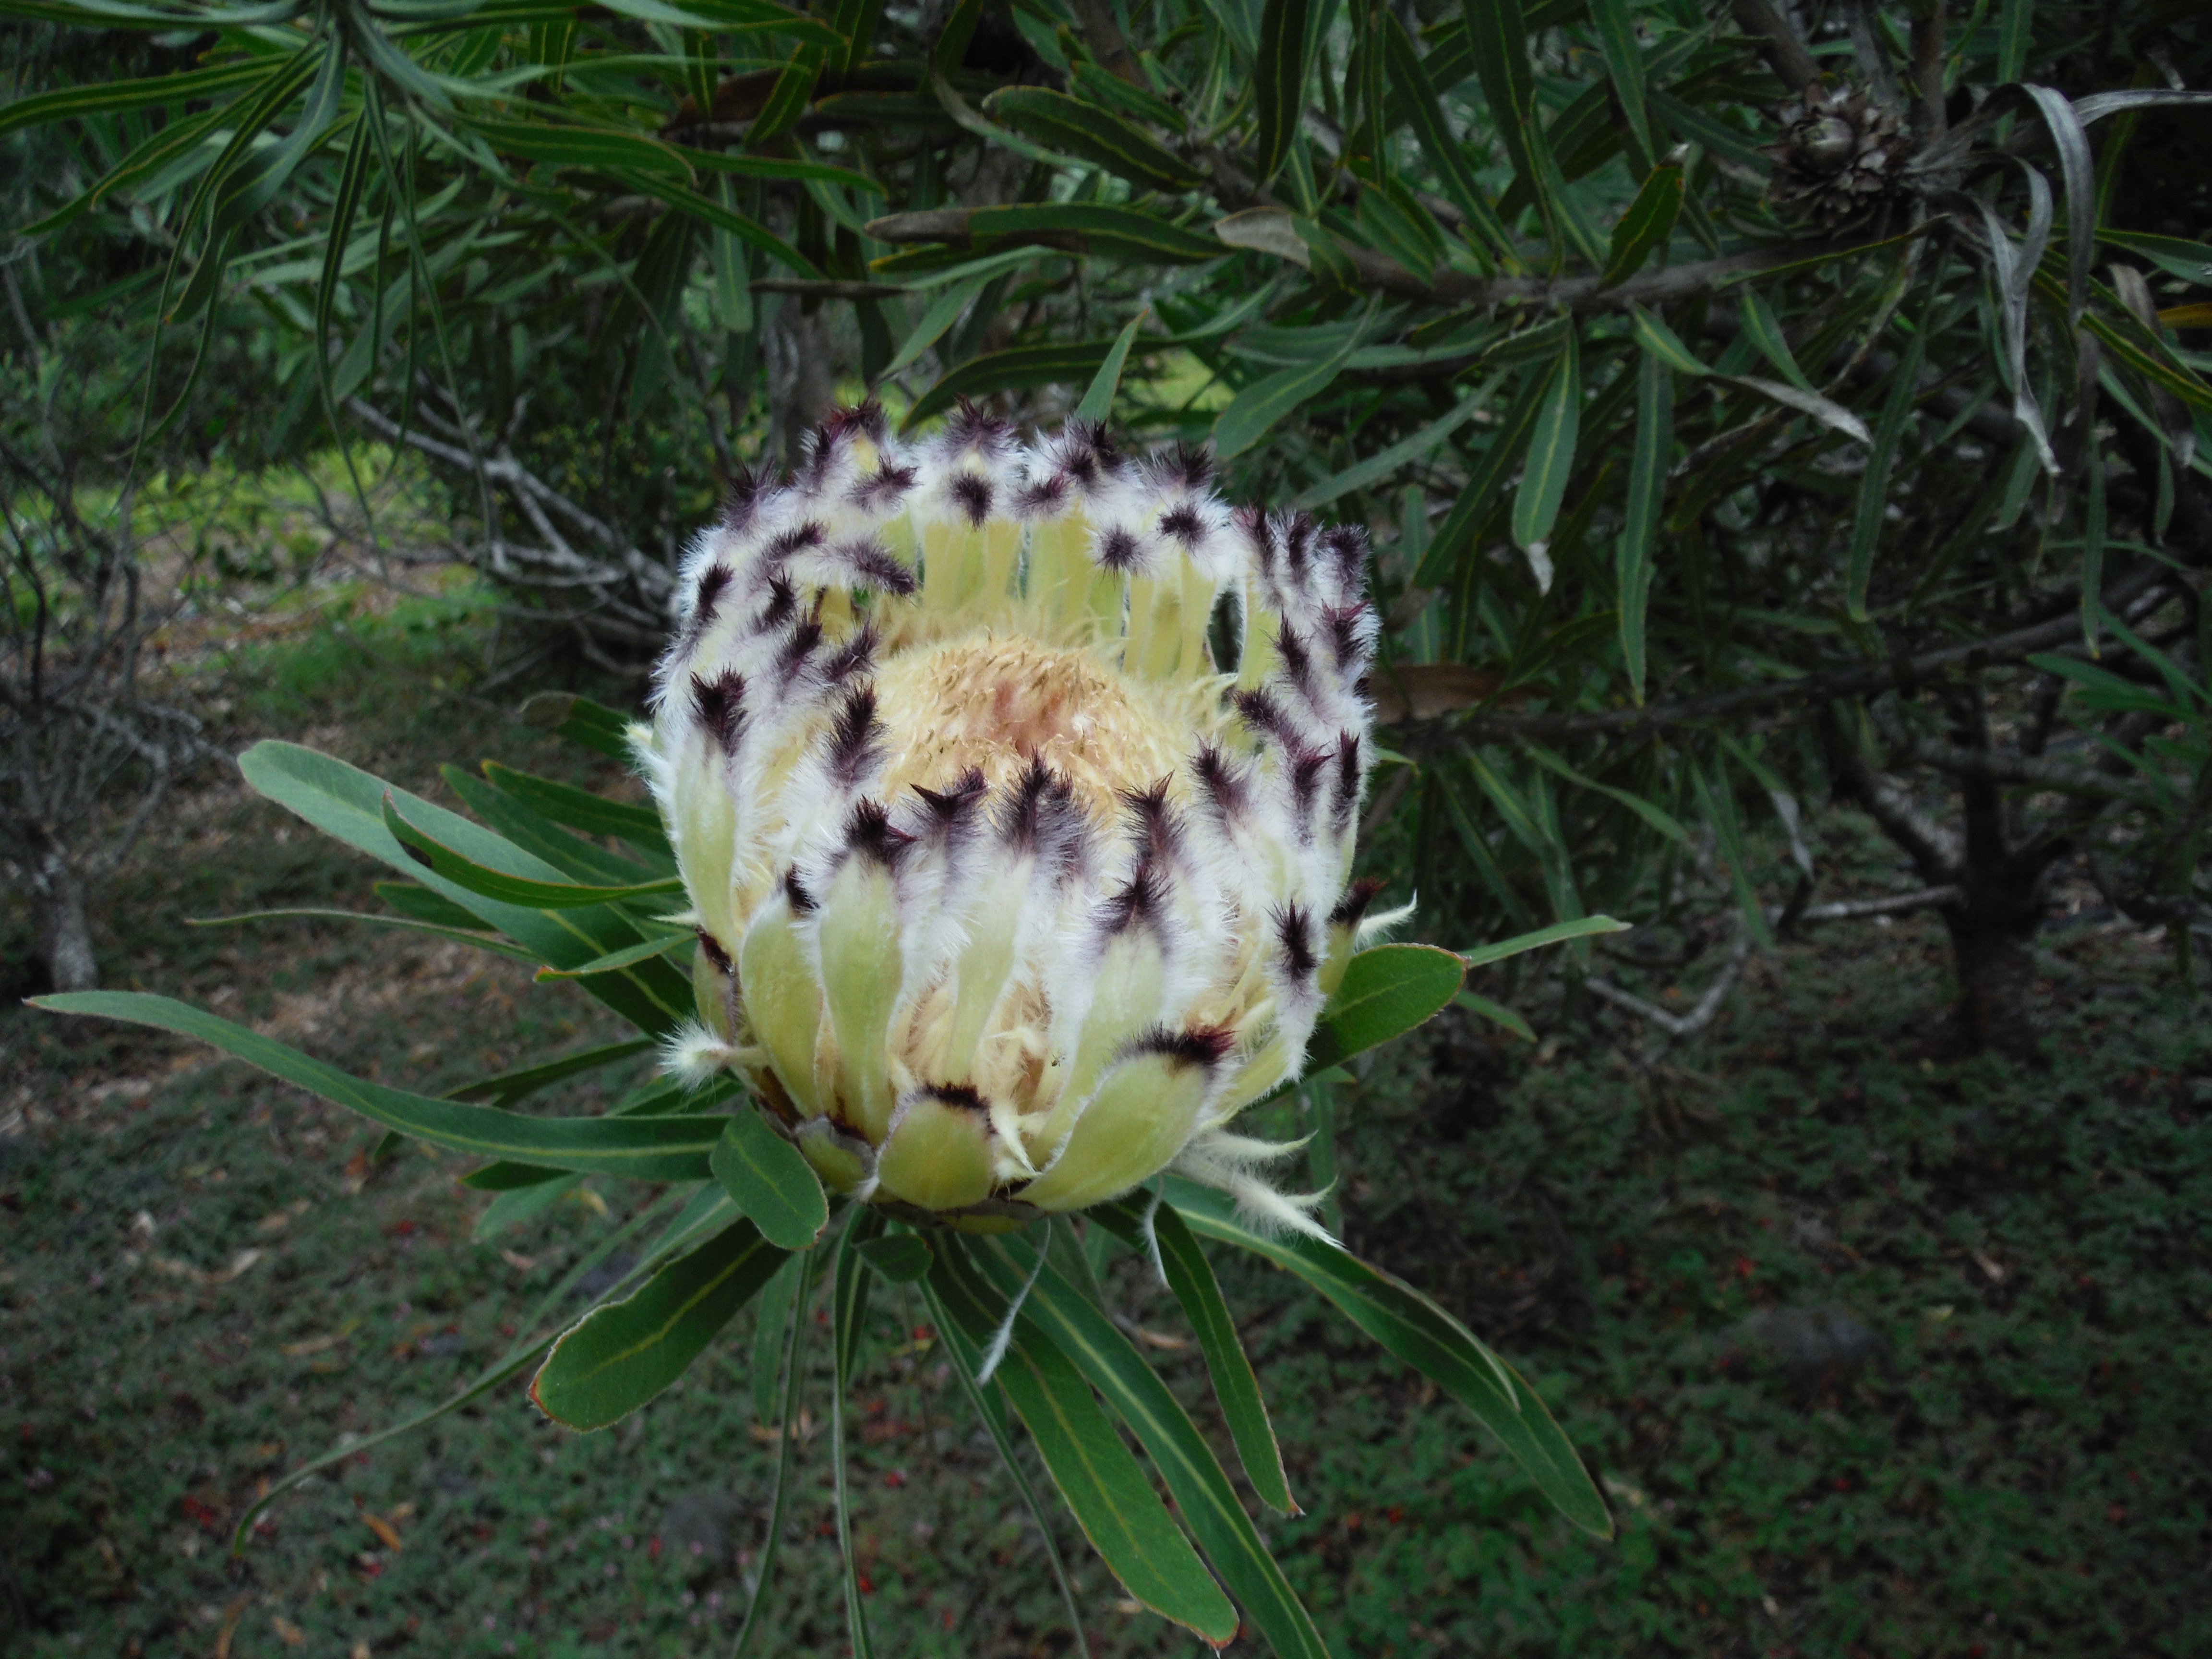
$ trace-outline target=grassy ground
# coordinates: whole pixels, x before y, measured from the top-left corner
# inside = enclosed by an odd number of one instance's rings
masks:
[[[2212,1652],[2212,1442],[2199,1403],[2212,1358],[2212,1033],[2126,936],[2080,927],[2046,953],[2051,1042],[2042,1069],[1933,1060],[1916,1036],[1944,991],[1940,933],[1929,923],[1825,939],[1761,970],[1711,1036],[1657,1062],[1634,1057],[1644,1035],[1532,1006],[1551,1040],[1534,1051],[1448,1018],[1339,1091],[1346,1228],[1354,1247],[1438,1294],[1540,1383],[1610,1494],[1621,1535],[1601,1546],[1553,1519],[1477,1427],[1278,1275],[1217,1257],[1274,1409],[1302,1517],[1267,1529],[1340,1653],[1973,1656]],[[451,1393],[490,1359],[562,1273],[635,1214],[635,1189],[592,1187],[504,1233],[473,1236],[485,1199],[453,1184],[465,1166],[410,1150],[380,1164],[361,1122],[239,1066],[149,1035],[62,1023],[0,1012],[1,1623],[9,1653],[155,1656],[699,1654],[724,1651],[763,1537],[772,1437],[755,1402],[748,1318],[666,1398],[611,1431],[581,1438],[547,1427],[514,1385],[416,1437],[378,1445],[277,1503],[234,1562],[228,1527],[267,1480]],[[315,923],[193,930],[185,918],[284,904],[368,904],[366,866],[230,784],[210,781],[181,802],[110,893],[101,919],[112,981],[185,995],[369,1075],[428,1090],[613,1035],[582,997],[498,959]],[[884,1655],[1056,1655],[1070,1645],[1042,1547],[912,1310],[880,1297],[854,1414],[866,1599]],[[479,638],[464,605],[431,603],[318,626],[240,662],[238,735],[282,729],[434,793],[438,758],[580,767],[465,690]],[[817,1382],[766,1652],[842,1654]],[[1059,1517],[1094,1653],[1190,1653],[1196,1644],[1133,1609]],[[1174,1307],[1125,1259],[1108,1287],[1204,1423],[1215,1420]],[[616,1074],[552,1103],[582,1111]]]

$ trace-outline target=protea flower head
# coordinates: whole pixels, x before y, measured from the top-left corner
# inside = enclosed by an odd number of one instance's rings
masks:
[[[697,1076],[733,1066],[833,1187],[854,1197],[985,1231],[1115,1197],[1170,1166],[1232,1191],[1249,1211],[1285,1225],[1313,1224],[1255,1172],[1277,1149],[1228,1132],[1238,1110],[1297,1074],[1316,1014],[1341,977],[1369,892],[1347,882],[1372,742],[1362,684],[1377,631],[1364,592],[1365,538],[1291,514],[1230,511],[1210,489],[1210,459],[1185,449],[1133,459],[1084,421],[1035,446],[969,407],[911,451],[867,405],[827,421],[795,477],[745,487],[687,558],[679,629],[659,669],[654,724],[636,737],[692,902],[699,1025],[675,1043],[672,1062]]]
[[[1777,163],[1769,185],[1768,197],[1776,204],[1835,228],[1872,212],[1894,192],[1910,156],[1911,144],[1902,120],[1863,88],[1826,88],[1817,83],[1805,88],[1801,102],[1781,112],[1785,129],[1781,141],[1765,149]]]

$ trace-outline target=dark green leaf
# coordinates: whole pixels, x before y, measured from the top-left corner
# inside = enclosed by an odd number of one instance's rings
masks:
[[[1308,1048],[1306,1070],[1317,1073],[1418,1027],[1448,1003],[1460,988],[1465,971],[1462,959],[1450,951],[1426,945],[1387,944],[1358,952],[1351,958],[1340,985],[1324,1010]]]
[[[1746,286],[1741,292],[1740,315],[1743,329],[1770,363],[1792,385],[1809,394],[1817,390],[1796,362],[1781,324],[1766,299],[1754,288]]]
[[[658,935],[568,968],[540,967],[536,977],[541,981],[586,978],[625,969],[651,959],[680,954],[688,958],[696,947],[695,936],[689,932]]]
[[[1172,1206],[1161,1205],[1152,1213],[1152,1231],[1168,1284],[1192,1323],[1205,1357],[1215,1394],[1249,1480],[1261,1501],[1285,1516],[1300,1512],[1289,1492],[1276,1438],[1257,1381],[1211,1266],[1198,1242]]]
[[[1037,1273],[1024,1314],[1107,1400],[1135,1434],[1168,1486],[1181,1515],[1251,1622],[1282,1659],[1329,1659],[1326,1644],[1241,1505],[1218,1461],[1175,1396],[1113,1321],[1047,1263]],[[978,1246],[976,1260],[1002,1298],[1015,1293],[1030,1274],[1029,1241],[1004,1240]]]
[[[399,1133],[453,1151],[587,1172],[602,1172],[660,1181],[702,1179],[708,1172],[707,1155],[721,1133],[720,1116],[535,1119],[485,1106],[438,1100],[360,1079],[257,1032],[164,997],[126,992],[86,992],[51,996],[36,1002],[50,1012],[94,1016],[153,1027],[210,1044]]]
[[[1104,423],[1109,417],[1123,368],[1138,332],[1148,313],[1146,308],[1140,307],[1113,343],[1076,410],[1078,418]]]
[[[531,1385],[531,1398],[549,1417],[572,1429],[588,1431],[607,1427],[653,1399],[678,1377],[782,1263],[785,1253],[768,1243],[749,1222],[738,1220],[695,1249],[660,1269],[629,1298],[597,1308],[559,1339]]]
[[[1659,158],[1646,107],[1644,58],[1630,13],[1629,0],[1590,0],[1590,9],[1615,96],[1639,155],[1633,158],[1634,165],[1647,166]]]
[[[634,1038],[592,1047],[550,1061],[497,1074],[448,1091],[447,1099],[487,1103],[504,1109],[512,1107],[517,1101],[561,1081],[617,1063],[649,1050],[653,1045],[651,1038]]]
[[[1856,622],[1868,620],[1867,601],[1876,548],[1886,516],[1890,477],[1899,446],[1917,403],[1925,337],[1916,331],[1892,375],[1890,390],[1875,432],[1873,444],[1860,480],[1851,538],[1847,558],[1845,594],[1847,612]]]
[[[1257,123],[1253,143],[1256,184],[1264,185],[1272,180],[1289,155],[1306,109],[1310,70],[1309,56],[1308,0],[1265,0],[1258,35],[1257,58],[1252,79]]]
[[[264,740],[240,756],[240,770],[256,790],[335,837],[410,875],[423,878],[423,884],[514,940],[541,963],[573,966],[639,940],[639,930],[611,908],[549,910],[514,905],[489,898],[423,870],[392,836],[383,819],[383,798],[393,793],[411,821],[471,861],[534,882],[558,878],[561,872],[472,822],[391,787],[366,772],[298,745]],[[694,1001],[689,975],[656,960],[580,982],[594,996],[646,1031],[662,1033],[692,1015]]]
[[[2197,286],[2212,288],[2212,244],[2149,234],[2100,229],[2099,239],[2144,256],[2166,273]]]
[[[1019,346],[973,358],[949,371],[916,401],[901,425],[905,431],[954,404],[960,397],[977,398],[993,392],[1046,385],[1086,385],[1096,377],[1115,343],[1100,340],[1070,343],[1045,343]]]
[[[657,810],[651,805],[612,800],[574,786],[518,771],[492,761],[483,765],[483,776],[496,788],[556,823],[590,834],[616,836],[641,848],[669,856],[672,851]]]
[[[1348,331],[1334,353],[1305,364],[1285,368],[1238,392],[1217,418],[1212,433],[1216,452],[1224,460],[1243,453],[1295,409],[1327,391],[1364,337],[1365,325]],[[1366,317],[1371,321],[1375,308],[1371,303]]]
[[[1631,204],[1614,226],[1601,287],[1609,287],[1622,282],[1639,270],[1654,252],[1666,248],[1682,207],[1684,193],[1684,172],[1680,165],[1669,163],[1653,167]]]
[[[928,1272],[934,1256],[926,1239],[910,1232],[877,1237],[862,1243],[858,1248],[873,1270],[892,1283],[910,1284],[922,1279]]]
[[[110,114],[150,106],[200,99],[219,91],[241,89],[268,79],[278,64],[265,58],[185,72],[114,82],[95,82],[39,95],[15,99],[0,109],[0,133],[62,120]]]
[[[1534,1390],[1456,1320],[1421,1293],[1334,1246],[1302,1237],[1272,1238],[1255,1233],[1235,1220],[1232,1202],[1222,1194],[1171,1176],[1167,1195],[1197,1233],[1250,1251],[1299,1277],[1338,1306],[1362,1330],[1477,1414],[1563,1515],[1581,1528],[1601,1538],[1613,1536],[1612,1519],[1570,1443]]]
[[[632,755],[627,736],[629,721],[622,713],[580,695],[562,692],[545,692],[532,696],[520,708],[520,717],[527,723],[552,730],[575,743],[619,761],[631,762]]]
[[[976,1379],[975,1352],[961,1336],[927,1277],[920,1280],[922,1294],[940,1333],[946,1337],[945,1346],[956,1376],[1000,1455],[1001,1464],[1014,1484],[1044,1547],[1068,1615],[1078,1659],[1089,1659],[1089,1650],[1079,1607],[1042,1502],[1012,1441],[1000,1390],[994,1384],[988,1394]]]
[[[859,1564],[854,1547],[845,1419],[849,1389],[868,1300],[870,1258],[866,1246],[887,1242],[874,1236],[883,1225],[881,1212],[869,1206],[856,1206],[840,1237],[836,1263],[831,1314],[833,1388],[829,1409],[832,1434],[831,1453],[836,1533],[842,1567],[843,1600],[853,1659],[872,1659],[873,1650],[862,1597]]]
[[[1639,353],[1638,373],[1638,410],[1627,497],[1616,554],[1617,610],[1626,668],[1635,700],[1641,705],[1646,675],[1646,617],[1666,480],[1673,462],[1673,372],[1662,356],[1647,349]]]
[[[1478,1016],[1504,1027],[1526,1042],[1534,1042],[1535,1034],[1526,1020],[1514,1010],[1471,992],[1462,991],[1455,1000],[1456,1005]]]
[[[1478,947],[1466,954],[1464,961],[1468,969],[1486,966],[1531,950],[1589,936],[1628,932],[1630,925],[1602,915],[1564,921],[1513,938]]]
[[[1513,258],[1514,244],[1475,176],[1462,144],[1451,131],[1440,106],[1437,88],[1427,74],[1413,41],[1394,11],[1382,21],[1381,36],[1388,76],[1405,104],[1423,151],[1441,179],[1445,193],[1485,239],[1492,251]]]
[[[1547,374],[1526,376],[1514,401],[1492,433],[1465,485],[1461,488],[1449,513],[1441,522],[1414,577],[1417,586],[1440,587],[1450,578],[1529,441],[1551,383]]]
[[[1097,166],[1143,188],[1174,191],[1193,190],[1204,182],[1203,176],[1181,158],[1121,117],[1062,93],[1039,87],[1012,87],[994,94],[982,106],[987,115],[1048,146]]]
[[[1218,1646],[1235,1635],[1239,1623],[1234,1608],[1173,1520],[1079,1370],[1027,1310],[1018,1314],[995,1381],[1024,1424],[1075,1519],[1115,1577],[1136,1600]],[[948,1334],[976,1348],[989,1340],[1006,1312],[1006,1300],[980,1282],[957,1248],[958,1235],[947,1234],[927,1280]]]
[[[463,928],[373,913],[332,908],[301,908],[243,913],[226,917],[188,919],[191,926],[228,926],[262,921],[299,920],[334,921],[398,928],[453,940],[524,963],[534,960],[532,953],[490,933],[477,930],[482,925],[471,916]]]
[[[738,1207],[780,1249],[797,1252],[811,1247],[828,1222],[827,1201],[818,1178],[799,1150],[766,1121],[758,1110],[741,1109],[726,1120],[726,1126],[709,1159],[712,1174]]]
[[[1534,556],[1548,543],[1574,463],[1583,398],[1577,336],[1571,331],[1565,337],[1565,349],[1549,370],[1530,438],[1522,478],[1516,493],[1511,524],[1515,543]],[[1549,589],[1548,576],[1539,586]]]
[[[531,161],[592,168],[620,168],[687,182],[692,177],[690,164],[676,148],[636,132],[619,129],[463,117],[462,125],[483,137],[497,151]]]
[[[470,1237],[476,1241],[493,1237],[529,1220],[576,1188],[583,1180],[582,1176],[551,1171],[544,1179],[496,1190],[498,1194],[478,1218]]]
[[[823,46],[811,45],[802,46],[792,64],[782,71],[746,133],[747,145],[764,149],[796,125],[811,102],[829,54]]]
[[[408,821],[391,792],[382,800],[385,826],[424,868],[469,891],[507,904],[544,909],[566,909],[678,896],[684,889],[677,877],[620,886],[592,886],[523,878],[478,863]]]

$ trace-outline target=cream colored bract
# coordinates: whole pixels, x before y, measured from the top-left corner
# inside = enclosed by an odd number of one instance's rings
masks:
[[[1318,1011],[1340,976],[1367,893],[1347,882],[1372,740],[1361,685],[1376,631],[1364,594],[1365,538],[1293,514],[1230,511],[1211,493],[1208,461],[1183,451],[1131,460],[1082,422],[1035,447],[971,410],[911,453],[893,443],[879,412],[866,407],[826,422],[798,477],[748,491],[690,553],[684,618],[660,668],[653,725],[636,735],[692,901],[700,1027],[678,1042],[671,1059],[695,1074],[734,1066],[836,1189],[988,1229],[1115,1197],[1169,1166],[1224,1188],[1274,1223],[1311,1228],[1304,1210],[1254,1173],[1278,1149],[1228,1133],[1237,1110],[1297,1073]]]

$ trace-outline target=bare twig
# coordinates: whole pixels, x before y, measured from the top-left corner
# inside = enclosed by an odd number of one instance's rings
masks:
[[[2103,800],[2119,800],[2148,811],[2157,811],[2165,798],[2152,787],[2100,771],[2087,771],[2049,760],[1989,750],[1966,748],[1920,741],[1902,757],[1961,777],[1980,779],[1992,782],[2028,784],[2050,791]]]
[[[1655,1024],[1673,1038],[1680,1040],[1701,1031],[1716,1018],[1725,1000],[1741,978],[1752,946],[1749,932],[1739,923],[1727,962],[1687,1014],[1676,1015],[1605,980],[1593,976],[1584,981],[1586,988],[1601,1000]]]
[[[1443,726],[1428,742],[1455,741],[1476,744],[1526,738],[1547,742],[1608,734],[1628,734],[1718,720],[1759,709],[1866,697],[1936,678],[1951,670],[2011,662],[2080,640],[2079,617],[2069,613],[1980,639],[1899,658],[1753,685],[1681,702],[1574,713],[1522,714],[1486,712],[1438,717]],[[2120,612],[2173,578],[2170,569],[2145,559],[2106,589],[2106,608]]]
[[[1799,913],[1796,920],[1799,924],[1895,915],[1929,908],[1944,908],[1964,901],[1964,890],[1956,884],[1943,884],[1909,893],[1870,899],[1840,901],[1808,907]]]
[[[1707,294],[1735,279],[1792,264],[1850,254],[1863,244],[1846,239],[1779,242],[1742,251],[1715,259],[1649,270],[1607,289],[1597,274],[1556,279],[1533,276],[1480,278],[1447,269],[1426,283],[1385,256],[1358,247],[1341,247],[1364,288],[1431,302],[1486,307],[1507,306],[1583,312],[1626,310],[1632,306],[1658,306]],[[869,236],[890,243],[967,243],[972,209],[939,209],[892,214],[868,222]],[[1021,239],[1071,252],[1085,252],[1087,245],[1077,233],[1020,233]],[[1298,262],[1293,232],[1269,240],[1268,249]]]
[[[1760,52],[1779,78],[1794,91],[1799,91],[1820,79],[1820,67],[1790,23],[1765,0],[1731,0],[1730,12],[1738,27],[1759,42]]]

